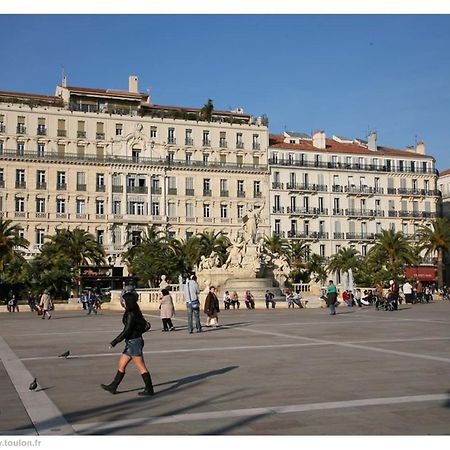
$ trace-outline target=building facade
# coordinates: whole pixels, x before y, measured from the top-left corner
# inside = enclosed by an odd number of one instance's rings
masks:
[[[269,149],[270,183],[270,219],[272,232],[285,238],[303,240],[310,244],[311,251],[327,258],[343,247],[353,247],[364,256],[374,242],[376,234],[383,229],[393,229],[411,237],[415,236],[417,226],[425,224],[437,217],[439,196],[434,158],[425,154],[425,145],[421,142],[414,148],[402,150],[378,146],[376,133],[371,133],[367,141],[334,136],[326,138],[324,131],[317,131],[311,136],[304,133],[286,132],[282,135],[271,135]]]
[[[68,86],[65,80],[57,87],[55,96],[0,92],[0,217],[18,224],[24,237],[31,243],[28,257],[38,252],[47,235],[51,235],[59,228],[82,228],[95,235],[98,241],[104,245],[107,256],[121,265],[120,255],[131,245],[137,242],[146,226],[155,225],[182,239],[204,231],[222,231],[232,238],[240,231],[246,210],[262,205],[269,194],[267,185],[268,171],[267,159],[268,131],[264,117],[254,118],[241,110],[225,111],[158,105],[153,104],[149,96],[138,91],[138,77],[130,76],[128,91]],[[268,214],[260,225],[261,233],[269,234]]]

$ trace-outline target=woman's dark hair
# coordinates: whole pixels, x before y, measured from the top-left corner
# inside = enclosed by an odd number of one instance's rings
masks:
[[[167,289],[163,288],[161,291],[162,295],[164,296],[169,295],[169,291]]]

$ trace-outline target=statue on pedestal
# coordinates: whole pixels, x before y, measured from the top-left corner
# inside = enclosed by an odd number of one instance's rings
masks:
[[[248,243],[256,244],[258,242],[256,241],[258,226],[261,221],[261,213],[264,208],[265,203],[260,207],[253,206],[255,207],[249,209],[243,217],[243,227],[242,227],[244,235],[244,240]]]

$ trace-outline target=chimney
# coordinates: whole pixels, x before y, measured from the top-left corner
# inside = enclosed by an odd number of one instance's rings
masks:
[[[129,92],[136,93],[138,93],[138,78],[136,75],[132,75],[130,76],[129,77]]]
[[[375,132],[370,132],[368,136],[368,149],[372,151],[377,151],[377,133]]]
[[[313,141],[313,146],[318,149],[326,149],[326,139],[325,132],[323,131],[314,131],[312,135]]]
[[[423,141],[418,141],[416,145],[416,150],[415,148],[416,153],[423,155],[427,154],[426,153],[426,149],[425,144]]]

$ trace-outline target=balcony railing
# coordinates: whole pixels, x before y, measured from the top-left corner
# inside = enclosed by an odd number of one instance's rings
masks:
[[[16,181],[15,186],[18,189],[25,189],[26,187],[26,182],[24,181]]]
[[[57,183],[56,185],[56,189],[59,190],[67,190],[67,183]]]
[[[346,239],[351,240],[356,240],[360,241],[363,240],[370,241],[375,239],[375,234],[373,233],[360,233],[348,232],[350,233],[346,233]]]
[[[18,124],[16,128],[16,133],[19,134],[25,134],[26,132],[26,127],[24,125],[20,124]]]
[[[186,188],[185,191],[185,195],[190,196],[194,196],[195,194],[195,193],[194,189]]]
[[[345,237],[345,233],[341,232],[334,232],[333,237],[334,235],[334,239],[344,239]]]
[[[416,189],[398,188],[397,191],[398,194],[404,196],[406,195],[411,196],[435,196],[439,195],[439,191],[434,190]]]
[[[220,196],[223,197],[229,197],[229,191],[227,190],[221,190],[220,192]]]
[[[374,210],[368,209],[346,209],[345,211],[345,215],[351,217],[373,217],[376,215],[375,214]]]
[[[97,184],[96,187],[96,192],[105,192],[106,190],[106,186],[103,184]]]
[[[47,189],[47,183],[45,182],[36,182],[36,189],[39,190],[43,190]]]
[[[329,237],[329,233],[327,232],[300,232],[291,230],[287,232],[288,237],[296,239],[313,240],[324,239],[328,239]]]
[[[202,146],[210,147],[211,145],[211,141],[208,139],[204,139],[202,142]]]
[[[41,136],[45,136],[47,134],[47,130],[44,126],[44,128],[37,128],[37,135]]]
[[[84,131],[77,131],[77,138],[81,139],[82,138],[86,138],[86,132]]]
[[[157,195],[161,195],[162,191],[162,188],[160,187],[151,187],[151,194]]]
[[[168,190],[168,195],[177,195],[177,188],[175,187],[169,187]]]
[[[193,145],[193,138],[186,138],[185,141],[185,145]]]
[[[97,132],[96,133],[96,139],[99,140],[104,140],[105,138],[105,133]]]
[[[101,162],[103,164],[107,163],[114,164],[129,164],[136,163],[143,166],[160,166],[165,167],[169,165],[167,160],[154,157],[140,157],[137,162],[130,156],[129,157],[113,155],[105,155],[100,157],[95,153],[59,153],[56,151],[45,151],[45,157],[47,162],[72,162],[85,164]],[[215,168],[233,171],[237,170],[247,172],[268,173],[268,166],[264,164],[249,164],[225,162],[213,161],[197,161],[193,160],[189,161],[183,160],[174,160],[170,161],[170,167],[187,167],[191,166],[209,168]],[[39,156],[37,151],[24,151],[17,155],[17,149],[9,149],[3,148],[3,152],[0,152],[0,159],[7,158],[20,158],[39,161],[43,158]]]
[[[227,142],[226,140],[222,140],[222,138],[219,142],[219,147],[222,148],[227,148]]]
[[[60,137],[66,137],[67,133],[67,131],[66,130],[58,129],[57,132],[57,136]]]
[[[350,164],[319,161],[308,161],[274,158],[273,157],[269,159],[269,163],[273,165],[282,166],[312,167],[328,169],[351,170],[377,172],[385,172],[394,173],[398,172],[405,173],[422,173],[437,174],[437,169],[430,168],[416,167],[413,170],[410,168],[395,169],[394,167],[388,165],[378,166],[371,164],[364,164],[354,163]]]
[[[287,187],[288,190],[307,191],[316,192],[326,192],[327,190],[327,186],[325,185],[312,184],[302,183],[287,183],[286,187]]]
[[[252,149],[255,150],[260,150],[260,143],[253,143],[252,145]]]
[[[244,143],[242,142],[237,142],[236,144],[236,148],[239,149],[243,149],[244,147]]]
[[[0,188],[4,188],[5,186],[5,180],[0,180]]]
[[[237,197],[240,198],[244,198],[246,196],[245,191],[237,191]]]
[[[274,214],[284,214],[285,210],[285,208],[283,207],[276,207],[274,206],[272,210]]]
[[[1,123],[0,124],[0,133],[4,133],[6,131],[6,127],[5,124]]]
[[[203,189],[203,196],[212,196],[212,191],[209,189]]]
[[[176,138],[174,137],[168,137],[167,143],[170,144],[176,144]]]
[[[143,194],[147,194],[148,192],[148,188],[145,186],[127,186],[126,191],[128,193]]]
[[[273,182],[272,185],[272,189],[284,189],[284,183],[277,182]]]
[[[122,193],[123,191],[123,185],[112,185],[112,192],[115,193]]]
[[[87,185],[85,184],[78,184],[77,182],[76,189],[78,191],[86,191],[87,187]]]
[[[349,194],[365,195],[382,194],[384,189],[380,188],[375,188],[367,186],[359,186],[351,185],[349,186],[344,186],[344,192],[345,192]]]

